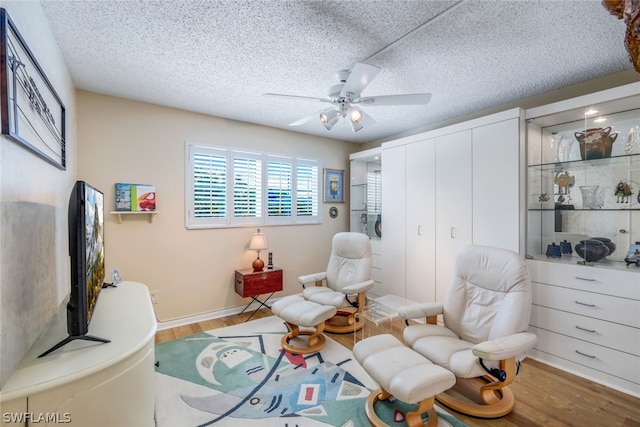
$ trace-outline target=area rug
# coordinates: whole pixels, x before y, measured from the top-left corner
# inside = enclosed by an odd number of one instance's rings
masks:
[[[357,427],[369,426],[364,407],[367,396],[377,385],[354,359],[351,351],[328,337],[326,345],[320,352],[304,356],[282,351],[279,340],[287,331],[286,324],[275,315],[241,324],[209,331],[156,345],[156,423],[157,427],[219,426],[312,427],[316,426]],[[376,407],[377,414],[390,425],[399,427],[405,425],[404,414],[416,406],[395,401],[388,404],[379,403]],[[439,426],[465,427],[464,424],[451,415],[439,410]]]

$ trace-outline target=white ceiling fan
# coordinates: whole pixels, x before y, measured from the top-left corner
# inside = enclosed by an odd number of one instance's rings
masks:
[[[327,130],[331,130],[340,118],[347,118],[354,133],[368,124],[376,123],[360,106],[366,106],[415,105],[423,105],[429,103],[432,94],[426,93],[362,97],[361,93],[375,77],[380,72],[380,68],[368,64],[358,63],[350,70],[341,70],[336,73],[340,83],[329,87],[327,98],[320,98],[281,94],[267,93],[263,95],[268,96],[311,101],[317,101],[332,104],[332,106],[289,124],[289,126],[298,126],[318,118]]]

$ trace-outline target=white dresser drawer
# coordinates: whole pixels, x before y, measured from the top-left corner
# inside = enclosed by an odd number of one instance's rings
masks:
[[[537,335],[537,340],[536,349],[602,372],[640,385],[640,357],[607,348],[537,328],[532,327],[529,329]]]
[[[535,305],[533,304],[530,324],[533,326],[611,348],[640,356],[640,329],[566,312]]]
[[[559,286],[633,299],[640,300],[640,269],[631,266],[628,270],[618,270],[606,268],[598,268],[590,266],[584,266],[573,263],[555,262],[548,262],[536,260],[527,260],[531,281],[535,282]]]
[[[634,327],[640,327],[640,301],[582,291],[555,286],[532,283],[532,292],[533,304],[565,311]]]

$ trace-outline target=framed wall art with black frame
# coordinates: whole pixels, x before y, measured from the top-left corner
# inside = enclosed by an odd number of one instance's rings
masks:
[[[341,203],[345,201],[344,190],[344,170],[324,169],[324,203]]]
[[[5,9],[0,7],[0,78],[1,126],[3,134],[61,170],[66,170],[65,135],[65,109],[64,105]]]

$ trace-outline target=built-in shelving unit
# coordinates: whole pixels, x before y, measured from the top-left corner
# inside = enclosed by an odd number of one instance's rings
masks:
[[[537,343],[527,356],[635,396],[640,396],[640,349],[637,344],[640,340],[640,268],[624,261],[634,243],[640,241],[640,134],[640,82],[532,109],[526,111],[528,156],[527,197],[527,259],[532,285],[532,308],[529,330],[537,334]],[[576,245],[600,245],[590,238],[607,238],[616,246],[602,259],[586,261],[576,253]],[[618,186],[621,182],[630,185],[626,195],[620,193]],[[547,257],[547,246],[561,243],[560,253],[552,247]]]
[[[375,148],[355,153],[350,155],[350,231],[363,233],[370,236],[373,256],[372,261],[372,278],[376,284],[371,295],[378,295],[382,279],[382,254],[381,250],[382,228],[382,175],[381,148]]]
[[[118,217],[118,223],[122,223],[123,218],[123,214],[125,217],[128,216],[134,215],[132,216],[144,215],[148,216],[148,222],[152,224],[154,215],[158,213],[158,211],[111,211],[110,214],[115,215]]]

